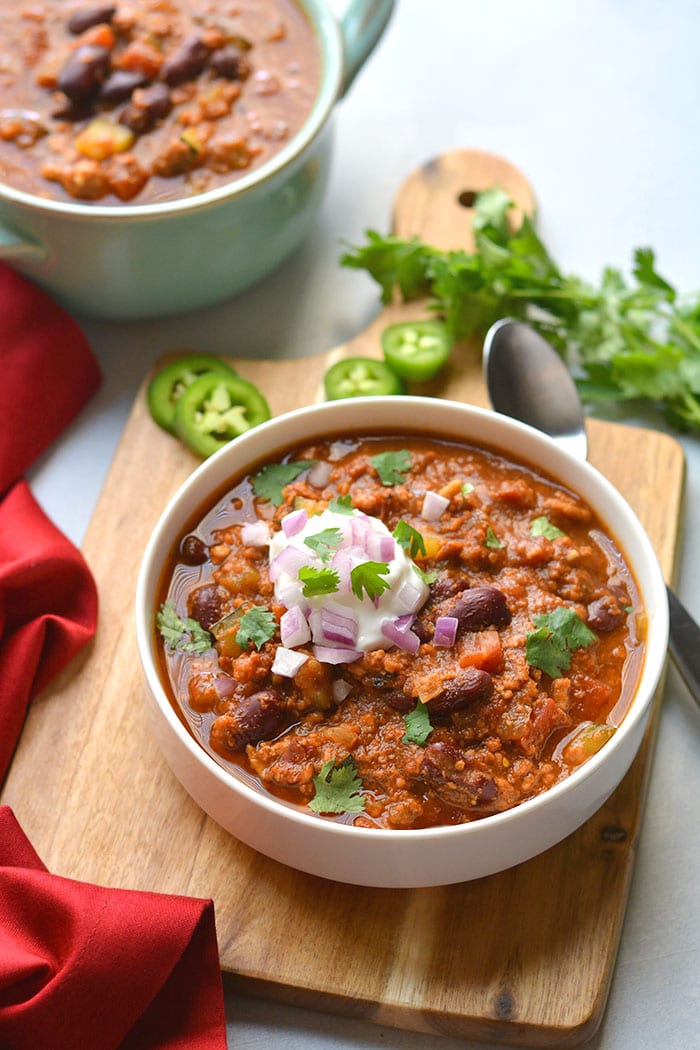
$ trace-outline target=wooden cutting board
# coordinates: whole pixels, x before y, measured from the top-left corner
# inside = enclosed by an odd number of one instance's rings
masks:
[[[186,795],[155,748],[148,729],[134,631],[135,581],[146,540],[169,496],[194,467],[197,460],[149,420],[142,389],[136,400],[85,539],[84,552],[97,580],[102,605],[94,644],[33,704],[0,800],[11,806],[45,863],[55,873],[97,883],[214,898],[222,968],[242,991],[419,1031],[530,1046],[573,1046],[591,1036],[602,1017],[623,920],[652,755],[655,717],[632,769],[608,803],[575,834],[532,861],[490,878],[448,887],[398,891],[350,887],[301,874],[259,855],[221,830]],[[672,576],[685,468],[681,446],[661,433],[592,421],[589,428],[592,460],[626,496],[646,525],[668,579]],[[500,159],[466,150],[439,158],[412,175],[397,197],[394,228],[402,235],[420,233],[441,246],[469,246],[473,192],[499,182],[527,212],[535,208],[531,189],[520,174]],[[387,308],[370,328],[346,346],[305,361],[234,361],[236,368],[264,388],[275,414],[302,404],[331,361],[350,353],[378,354],[378,332],[388,320],[422,313],[422,306]],[[485,405],[477,346],[459,346],[445,378],[422,391]]]

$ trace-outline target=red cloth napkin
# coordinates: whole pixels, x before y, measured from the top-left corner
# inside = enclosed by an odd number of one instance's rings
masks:
[[[14,1050],[225,1050],[225,1017],[212,902],[132,891],[108,889],[51,875],[35,853],[8,807],[0,807],[0,1049]],[[101,382],[99,369],[82,331],[68,314],[32,283],[0,264],[0,770],[0,783],[7,770],[31,700],[93,636],[97,625],[97,594],[94,581],[81,553],[45,516],[21,475],[74,418]]]
[[[225,1022],[212,902],[183,897],[104,888],[51,875],[36,854],[8,807],[0,807],[0,1046],[7,1050],[206,1050],[226,1049]]]

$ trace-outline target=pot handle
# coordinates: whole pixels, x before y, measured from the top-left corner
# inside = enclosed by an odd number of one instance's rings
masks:
[[[48,255],[48,250],[43,244],[13,230],[0,220],[0,260],[37,263],[43,261]]]
[[[344,96],[360,69],[380,38],[388,22],[394,7],[394,0],[329,0],[329,4],[339,22],[345,51],[344,64],[344,74],[340,91],[340,97]]]

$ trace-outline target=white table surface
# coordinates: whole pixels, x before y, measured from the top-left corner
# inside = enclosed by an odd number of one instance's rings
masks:
[[[274,274],[252,290],[216,308],[155,323],[82,322],[104,371],[104,386],[76,423],[49,451],[30,475],[35,493],[49,515],[78,544],[83,537],[137,389],[151,361],[167,350],[186,348],[245,356],[300,356],[324,351],[363,329],[378,307],[377,288],[364,274],[339,267],[342,242],[362,243],[368,226],[387,232],[394,193],[407,174],[422,162],[449,149],[471,147],[498,153],[517,165],[531,181],[539,201],[539,230],[563,269],[595,280],[607,263],[627,268],[635,246],[654,246],[661,271],[683,292],[700,289],[700,136],[698,132],[700,105],[700,4],[690,0],[487,0],[400,0],[386,34],[337,112],[334,170],[323,210],[307,243]],[[672,668],[667,685],[632,890],[608,1006],[599,1034],[587,1045],[608,1050],[690,1050],[700,1047],[700,910],[697,873],[700,867],[700,713]],[[406,1032],[242,997],[227,990],[229,1045],[240,1050],[453,1050],[478,1044]],[[682,438],[688,465],[687,502],[677,590],[687,606],[700,619],[700,439]]]

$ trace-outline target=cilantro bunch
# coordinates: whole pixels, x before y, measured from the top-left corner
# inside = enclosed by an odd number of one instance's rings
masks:
[[[407,240],[368,231],[366,245],[349,250],[340,260],[344,266],[366,270],[381,286],[383,303],[391,302],[397,293],[404,300],[429,297],[435,310],[443,316],[456,342],[481,334],[495,321],[506,316],[525,319],[557,348],[576,379],[582,398],[587,404],[639,400],[661,412],[671,424],[682,430],[700,430],[700,294],[684,302],[674,288],[657,272],[654,252],[648,247],[635,250],[630,280],[618,269],[607,267],[597,285],[562,273],[526,216],[516,233],[509,228],[508,213],[514,204],[503,190],[496,188],[481,193],[476,200],[474,222],[475,252],[438,250],[416,238]]]

